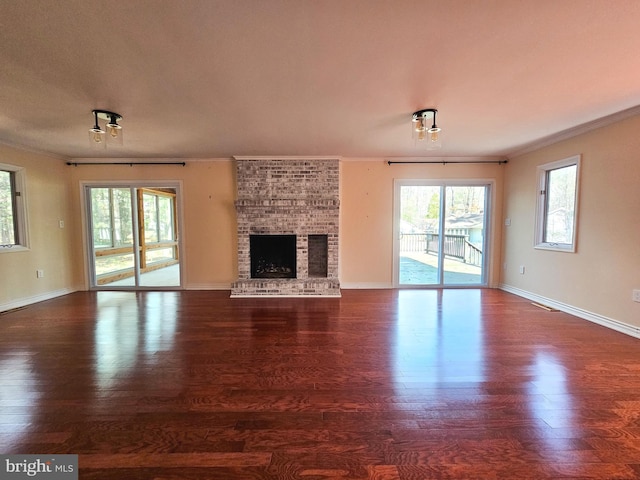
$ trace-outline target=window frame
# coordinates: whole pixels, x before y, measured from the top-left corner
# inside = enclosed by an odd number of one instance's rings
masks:
[[[25,168],[9,164],[0,163],[0,171],[6,172],[10,173],[11,193],[13,200],[14,228],[16,238],[14,244],[0,244],[0,253],[26,251],[30,249],[27,215],[26,172]]]
[[[535,234],[534,248],[538,249],[564,252],[575,253],[577,249],[579,205],[579,198],[581,155],[579,154],[556,161],[537,166],[537,200]],[[548,213],[548,203],[547,186],[550,172],[574,165],[576,166],[576,171],[573,214],[572,237],[571,243],[567,243],[551,242],[545,241],[545,237]]]

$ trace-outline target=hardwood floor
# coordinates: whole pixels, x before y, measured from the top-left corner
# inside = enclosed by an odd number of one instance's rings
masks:
[[[640,341],[559,312],[547,312],[514,295],[494,290],[345,290],[341,299],[229,299],[229,292],[80,292],[0,315],[0,453],[79,454],[80,478],[137,480],[268,479],[632,479],[640,477]]]

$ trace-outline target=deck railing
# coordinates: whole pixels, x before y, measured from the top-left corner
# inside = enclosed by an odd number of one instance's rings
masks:
[[[465,263],[477,266],[482,266],[482,250],[477,247],[468,241],[468,236],[462,235],[445,234],[444,243],[444,255],[448,257],[457,259]],[[440,244],[439,233],[402,233],[400,236],[400,252],[417,252],[438,254]]]

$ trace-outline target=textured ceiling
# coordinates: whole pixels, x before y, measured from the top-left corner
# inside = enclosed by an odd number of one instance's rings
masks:
[[[346,157],[459,156],[502,157],[546,137],[614,113],[640,105],[640,1],[634,0],[410,0],[138,0],[115,2],[89,2],[85,0],[0,0],[0,141],[70,157],[228,157],[234,155],[337,155]],[[123,114],[124,146],[98,154],[90,149],[87,134],[95,107]],[[410,132],[411,112],[426,107],[438,108],[438,123],[443,129],[443,150],[428,153],[413,144]]]

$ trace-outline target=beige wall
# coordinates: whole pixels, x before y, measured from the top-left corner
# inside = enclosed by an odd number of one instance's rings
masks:
[[[505,218],[511,218],[511,226],[505,227],[503,261],[506,265],[502,281],[505,287],[519,293],[531,294],[560,303],[596,316],[640,327],[640,303],[631,302],[632,289],[640,289],[640,134],[640,115],[512,159],[505,170]],[[568,253],[533,249],[536,200],[536,166],[566,157],[582,153],[578,226],[577,253]],[[519,274],[519,265],[525,266],[525,274]]]
[[[504,166],[495,164],[481,165],[476,164],[446,165],[421,164],[411,165],[389,165],[382,159],[343,159],[341,166],[341,204],[340,277],[343,288],[390,288],[393,284],[393,191],[395,179],[457,180],[474,179],[492,180],[494,184],[494,199],[491,213],[492,225],[490,240],[491,261],[489,267],[489,285],[497,285],[499,281],[499,271],[501,232],[503,178]]]
[[[75,253],[79,247],[75,234],[79,219],[73,214],[73,203],[67,168],[62,160],[44,155],[0,145],[0,162],[26,168],[26,187],[27,217],[30,243],[29,251],[3,251],[0,255],[0,311],[17,307],[74,291],[78,288],[78,278],[74,275]],[[44,270],[44,278],[36,278],[36,270]],[[64,228],[60,228],[59,223],[64,220]]]
[[[97,166],[83,165],[76,167],[67,167],[66,173],[73,186],[73,202],[77,218],[81,218],[80,199],[80,185],[84,182],[111,181],[182,181],[182,210],[184,231],[181,236],[183,247],[184,286],[188,289],[214,289],[229,288],[232,281],[237,278],[236,227],[234,202],[236,194],[235,179],[235,164],[227,159],[217,160],[188,160],[186,166],[172,165]],[[77,233],[82,234],[81,227]]]

